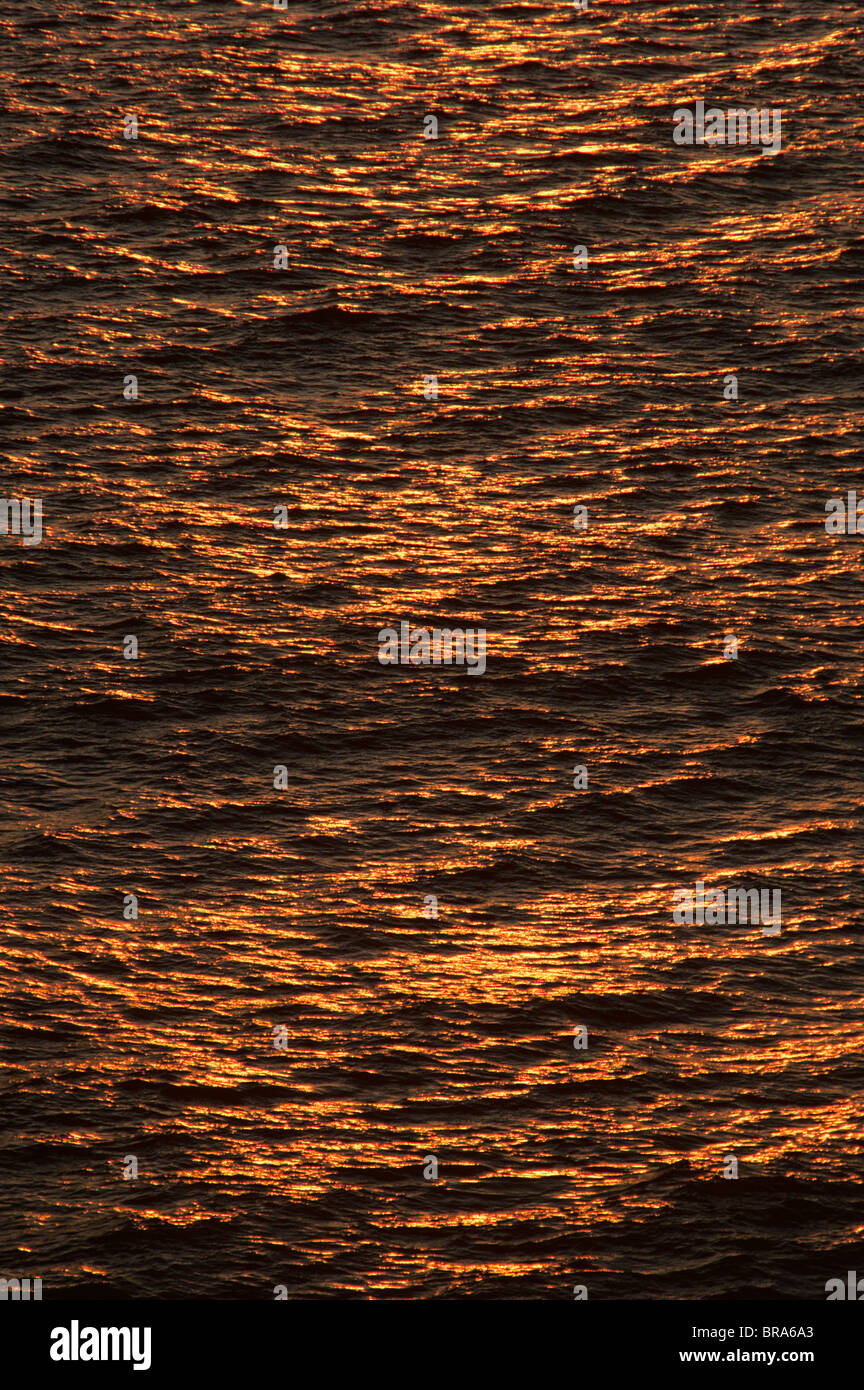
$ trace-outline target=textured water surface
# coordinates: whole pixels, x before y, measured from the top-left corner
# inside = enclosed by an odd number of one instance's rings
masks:
[[[2,1150],[0,1273],[42,1275],[46,1296],[208,1298],[411,1297],[643,1298],[820,1298],[862,1255],[862,537],[826,535],[825,500],[864,486],[861,458],[862,110],[859,7],[781,0],[716,5],[609,3],[315,3],[276,12],[265,3],[3,4],[3,98],[4,495],[43,498],[43,544],[1,536],[3,645]],[[783,109],[783,152],[674,146],[671,112],[697,101]],[[379,665],[378,629],[401,622],[487,629],[487,672]],[[673,892],[697,882],[782,889],[783,931],[673,924]],[[139,920],[123,920],[125,893],[139,896]]]

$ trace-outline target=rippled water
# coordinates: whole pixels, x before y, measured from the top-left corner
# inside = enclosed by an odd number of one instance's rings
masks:
[[[3,493],[44,499],[43,544],[3,536],[4,861],[2,1274],[42,1274],[46,1295],[200,1297],[432,1297],[633,1298],[824,1298],[824,1281],[861,1261],[862,908],[861,538],[826,535],[825,500],[864,485],[861,463],[862,104],[858,6],[775,0],[721,6],[600,3],[313,3],[275,12],[265,3],[0,4],[5,73],[4,299],[13,305],[0,392],[7,426]],[[674,146],[672,110],[697,101],[783,109],[783,153]],[[377,630],[398,622],[487,629],[487,673],[379,665]],[[675,926],[673,892],[696,882],[781,888],[784,928]],[[125,893],[139,896],[139,920],[123,920]],[[588,766],[589,790],[573,790],[574,765]],[[738,374],[739,401],[723,399],[726,374]],[[724,660],[725,633],[738,636],[739,660]]]

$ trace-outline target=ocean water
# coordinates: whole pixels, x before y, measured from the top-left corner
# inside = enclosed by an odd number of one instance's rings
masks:
[[[1,535],[3,763],[1,1274],[42,1276],[45,1297],[211,1299],[412,1298],[647,1299],[814,1299],[862,1258],[862,537],[826,534],[825,501],[864,487],[861,446],[864,139],[858,6],[781,0],[719,4],[413,3],[78,3],[1,2],[3,93],[4,496],[43,499],[42,544]],[[782,152],[675,146],[671,112],[696,102],[782,109]],[[378,630],[401,623],[486,629],[487,670],[379,664]],[[782,931],[673,922],[674,894],[697,883],[782,890]]]

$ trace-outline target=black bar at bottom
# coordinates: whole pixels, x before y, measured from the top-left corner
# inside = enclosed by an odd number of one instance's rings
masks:
[[[775,1374],[803,1368],[821,1379],[856,1365],[864,1315],[848,1302],[541,1302],[321,1300],[307,1302],[65,1302],[0,1303],[0,1331],[6,1368],[19,1375],[35,1372],[60,1385],[131,1376],[133,1384],[166,1384],[177,1375],[206,1375],[216,1387],[237,1375],[274,1377],[311,1387],[340,1378],[353,1390],[359,1375],[421,1388],[455,1375],[457,1387],[476,1377],[478,1386],[505,1390],[522,1377],[560,1381],[561,1376],[608,1375],[676,1371],[694,1384],[708,1367],[735,1372],[740,1367],[760,1367],[769,1386]]]

